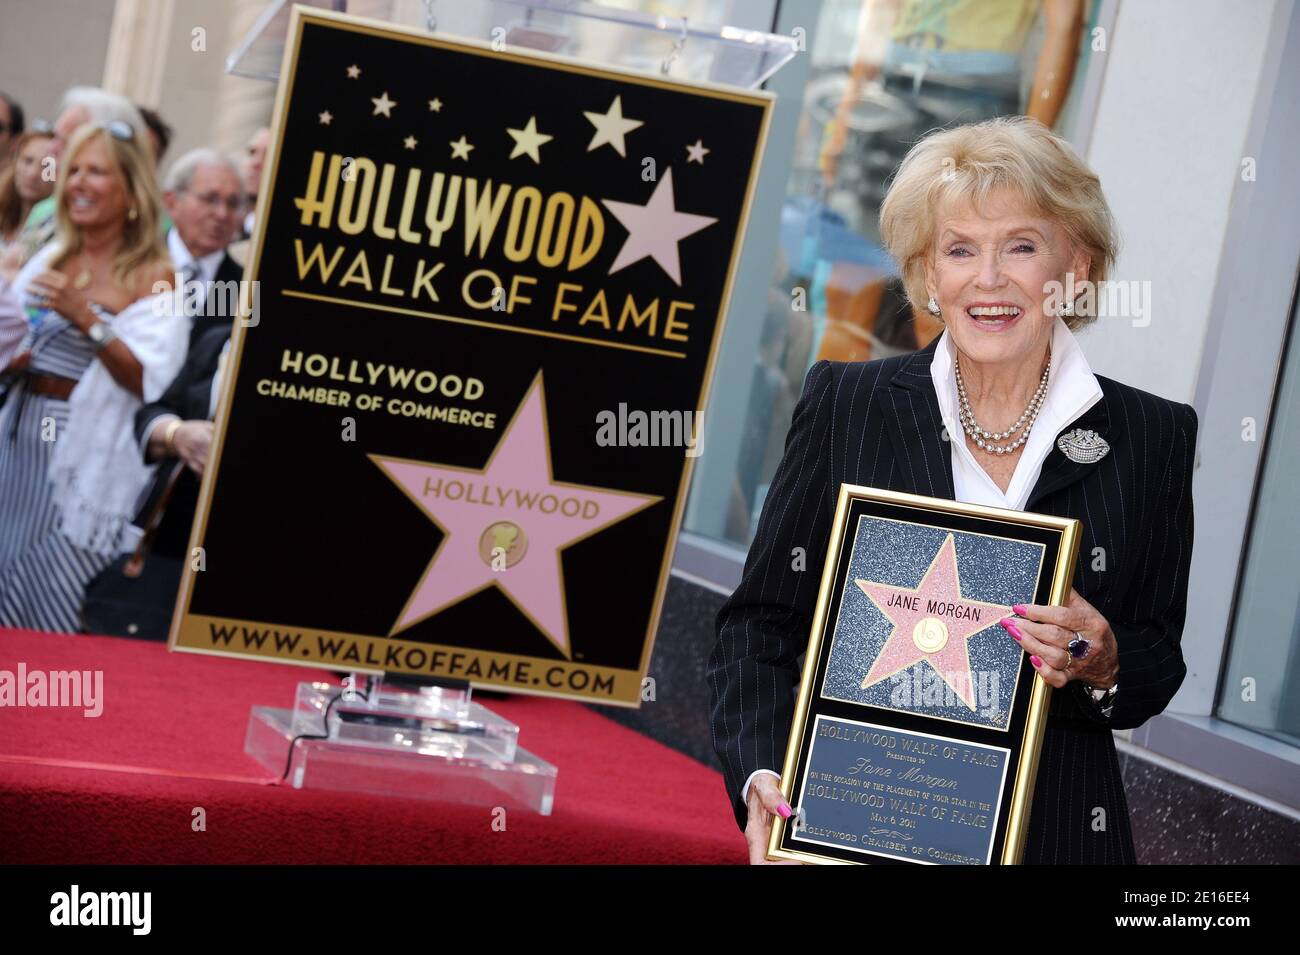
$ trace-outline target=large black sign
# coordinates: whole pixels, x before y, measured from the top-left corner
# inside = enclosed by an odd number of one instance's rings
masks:
[[[236,327],[211,457],[172,634],[173,648],[339,668],[411,672],[535,692],[635,705],[640,697],[693,457],[703,445],[699,425],[772,103],[770,95],[691,85],[556,57],[466,43],[299,8],[290,29],[249,276],[257,285],[255,312]]]

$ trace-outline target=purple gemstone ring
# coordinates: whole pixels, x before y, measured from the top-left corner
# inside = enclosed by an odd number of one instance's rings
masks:
[[[1067,648],[1072,657],[1076,659],[1082,659],[1086,657],[1090,649],[1091,643],[1088,639],[1082,637],[1078,631],[1075,631],[1075,638],[1068,643]]]

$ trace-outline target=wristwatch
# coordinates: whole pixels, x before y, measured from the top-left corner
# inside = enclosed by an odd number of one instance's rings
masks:
[[[108,344],[117,338],[111,327],[101,320],[91,325],[86,331],[86,336],[94,345],[97,351],[101,350]]]
[[[1095,688],[1084,682],[1083,687],[1085,691],[1101,713],[1104,718],[1110,718],[1113,708],[1118,686],[1117,682],[1107,689]]]

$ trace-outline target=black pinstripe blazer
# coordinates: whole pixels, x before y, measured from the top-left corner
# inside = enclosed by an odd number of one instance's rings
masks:
[[[1110,720],[1104,719],[1076,680],[1052,695],[1026,845],[1026,863],[1131,863],[1135,861],[1127,807],[1111,730],[1136,727],[1165,708],[1187,672],[1180,650],[1193,539],[1192,472],[1198,422],[1193,408],[1097,375],[1104,397],[1063,429],[1091,428],[1108,441],[1111,451],[1096,464],[1074,464],[1054,445],[1024,510],[1079,519],[1083,527],[1074,588],[1109,621],[1118,641],[1118,690]],[[951,447],[942,437],[943,421],[929,369],[937,340],[920,352],[862,363],[819,362],[809,371],[739,584],[718,615],[716,641],[708,662],[713,740],[739,826],[747,820],[740,790],[756,768],[781,769],[839,486],[848,483],[953,499]],[[806,572],[792,569],[795,547],[806,548]]]

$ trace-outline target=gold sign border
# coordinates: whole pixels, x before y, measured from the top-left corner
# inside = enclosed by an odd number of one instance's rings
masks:
[[[696,407],[701,414],[706,410],[744,238],[747,231],[776,98],[772,92],[743,90],[705,81],[681,82],[608,65],[594,66],[576,58],[538,51],[494,50],[490,44],[465,38],[446,39],[415,29],[366,18],[293,5],[271,126],[273,132],[258,196],[252,250],[245,280],[255,282],[263,251],[269,205],[275,187],[282,144],[304,25],[312,24],[371,35],[416,42],[427,46],[558,69],[640,85],[753,105],[763,110],[713,336]],[[507,684],[477,684],[541,696],[559,696],[637,708],[641,705],[640,685],[649,667],[695,458],[686,457],[660,568],[659,578],[638,670],[640,675],[636,696],[619,700],[525,689]],[[192,555],[205,536],[215,482],[224,451],[226,428],[244,345],[245,327],[242,318],[234,323],[226,371],[229,383],[222,387],[212,445],[202,481],[189,547]],[[302,665],[300,661],[184,645],[180,641],[189,617],[195,570],[186,560],[168,642],[171,651],[266,660]],[[354,634],[357,639],[368,640],[375,635]]]
[[[843,483],[840,488],[811,630],[800,687],[781,777],[781,790],[787,802],[793,804],[794,773],[803,752],[802,738],[811,703],[813,683],[820,654],[836,572],[847,531],[850,507],[854,501],[861,500],[902,505],[936,513],[981,518],[1060,532],[1060,547],[1052,576],[1049,605],[1063,605],[1067,602],[1076,564],[1081,523],[1076,520]],[[1023,855],[1037,769],[1052,688],[1037,673],[1034,678],[1011,798],[1007,831],[1000,862],[1004,865],[1018,865]],[[768,847],[768,858],[800,861],[817,864],[871,864],[837,859],[781,847],[788,821],[775,816]]]

